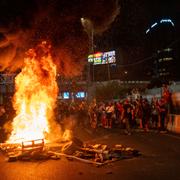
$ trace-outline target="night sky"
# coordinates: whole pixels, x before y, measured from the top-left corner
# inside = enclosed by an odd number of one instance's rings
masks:
[[[0,0],[0,66],[2,71],[7,70],[13,71],[23,66],[23,59],[25,52],[43,40],[47,40],[52,43],[54,59],[58,66],[59,72],[68,75],[77,75],[81,70],[86,62],[85,60],[89,52],[89,44],[88,35],[85,31],[80,20],[82,18],[90,19],[93,23],[96,49],[100,50],[110,49],[122,47],[127,53],[131,52],[133,56],[135,51],[135,59],[141,58],[145,55],[143,47],[145,35],[145,31],[150,24],[159,17],[172,17],[175,21],[177,30],[179,33],[179,26],[178,22],[179,18],[180,2],[177,0],[162,1],[162,0],[155,1],[135,0],[121,0],[117,2],[116,0],[73,0],[69,1],[65,0],[11,0]],[[135,48],[134,52],[129,49]]]
[[[105,0],[98,1],[94,0],[89,1],[77,0],[73,0],[69,1],[65,0],[28,0],[30,1],[22,0],[1,0],[0,3],[0,64],[1,70],[9,70],[13,71],[23,66],[23,58],[25,53],[28,49],[33,47],[41,41],[44,40],[50,41],[52,45],[53,57],[58,67],[60,73],[73,76],[80,72],[86,62],[85,60],[89,52],[89,38],[82,25],[81,18],[90,19],[93,24],[95,33],[100,33],[106,30],[119,12],[119,8],[117,2],[114,0],[105,1]]]
[[[175,38],[171,41],[176,41],[178,42],[180,30],[180,1],[176,0],[163,1],[161,0],[157,1],[153,1],[137,0],[139,1],[131,0],[123,0],[120,2],[121,6],[120,13],[112,24],[111,28],[102,35],[96,38],[96,50],[98,51],[115,49],[117,53],[117,65],[114,71],[117,77],[125,79],[123,72],[128,71],[129,73],[128,75],[130,79],[144,79],[150,79],[152,75],[148,72],[152,71],[151,63],[153,65],[153,58],[151,58],[156,52],[153,48],[152,39],[148,37],[145,32],[152,24],[159,20],[163,18],[171,18],[175,25],[174,30]],[[145,63],[137,63],[143,61]],[[178,43],[175,44],[177,47]],[[156,33],[155,37],[158,35]],[[166,35],[163,37],[166,38]]]
[[[121,8],[120,13],[117,17],[115,21],[112,25],[110,29],[105,33],[104,32],[104,37],[102,38],[102,42],[104,38],[109,43],[110,43],[112,47],[119,47],[119,46],[123,47],[130,46],[130,47],[135,46],[142,46],[144,43],[145,33],[146,29],[156,21],[163,18],[171,18],[175,23],[176,28],[179,33],[180,29],[180,1],[176,0],[169,0],[165,1],[161,0],[156,1],[154,0],[149,1],[141,0],[136,1],[134,0],[121,0],[120,5],[121,3]]]
[[[96,40],[95,45],[96,51],[107,51],[115,49],[116,50],[117,64],[116,66],[112,66],[111,70],[112,74],[112,79],[129,80],[151,80],[153,75],[154,61],[154,56],[157,50],[152,42],[152,38],[148,35],[148,37],[145,32],[152,24],[159,20],[163,18],[171,18],[175,25],[173,30],[175,38],[171,40],[172,42],[176,41],[176,45],[174,42],[175,52],[174,50],[175,55],[176,67],[179,67],[179,57],[180,57],[178,52],[180,49],[179,41],[180,25],[180,1],[176,0],[168,1],[148,1],[140,0],[136,1],[132,0],[123,0],[120,2],[121,6],[120,12],[115,21],[113,22],[111,27],[108,31],[104,32],[102,36],[98,36],[94,39]],[[96,78],[102,80],[101,75],[102,73],[107,71],[106,68],[96,66],[95,68],[97,73]],[[166,33],[161,29],[159,33],[166,39]],[[158,36],[156,29],[154,32],[154,39]],[[156,41],[157,47],[160,42]],[[179,72],[175,70],[172,74]],[[168,28],[171,32],[172,27]],[[167,43],[166,46],[167,46],[172,43]],[[126,74],[123,72],[129,72]]]

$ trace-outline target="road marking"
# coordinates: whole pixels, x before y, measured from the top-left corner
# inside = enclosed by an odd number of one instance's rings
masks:
[[[173,135],[169,134],[163,134],[166,136],[172,137],[180,140],[180,136]]]

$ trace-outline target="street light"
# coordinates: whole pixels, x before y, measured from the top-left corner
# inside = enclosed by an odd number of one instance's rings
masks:
[[[89,50],[90,52],[88,53],[93,54],[94,54],[94,28],[93,24],[91,20],[86,18],[81,18],[81,22],[84,28],[84,29],[87,33],[89,37],[89,42],[90,46]],[[92,99],[90,97],[90,92],[91,94],[90,89],[91,78],[90,73],[90,64],[88,61],[87,68],[87,76],[88,96],[89,97],[88,100]],[[94,59],[93,62],[93,76],[92,80],[94,81]]]
[[[90,45],[90,53],[94,53],[94,27],[92,21],[86,18],[81,18],[81,22],[84,28],[84,29],[87,33],[89,37],[90,43],[89,41]]]

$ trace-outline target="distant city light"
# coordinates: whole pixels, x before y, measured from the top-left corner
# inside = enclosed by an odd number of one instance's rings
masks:
[[[76,94],[76,98],[85,98],[85,92],[77,92]]]
[[[165,23],[170,23],[173,27],[174,25],[174,24],[172,20],[170,19],[161,19],[159,22],[160,24]],[[151,29],[158,25],[158,22],[155,22],[155,23],[151,25],[151,27],[146,30],[146,34],[150,32]]]
[[[167,49],[162,50],[166,52],[166,51],[169,52],[173,50],[170,48],[165,48]]]
[[[70,93],[68,92],[64,92],[63,95],[63,99],[69,99],[70,97]]]
[[[157,22],[152,25],[151,24],[151,28],[155,27],[158,23]]]
[[[147,29],[146,32],[146,34],[151,30],[149,29]]]
[[[171,23],[173,27],[174,25],[174,24],[171,19],[162,19],[161,18],[160,23]]]

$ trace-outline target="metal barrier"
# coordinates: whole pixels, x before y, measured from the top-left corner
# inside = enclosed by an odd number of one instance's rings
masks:
[[[167,125],[167,129],[171,132],[180,133],[180,115],[174,114],[169,114],[169,120]]]

